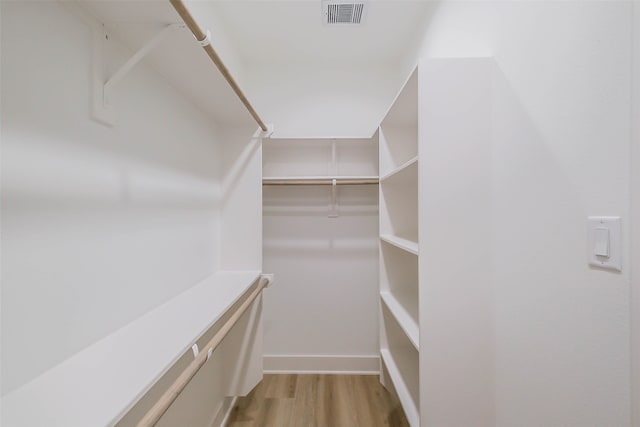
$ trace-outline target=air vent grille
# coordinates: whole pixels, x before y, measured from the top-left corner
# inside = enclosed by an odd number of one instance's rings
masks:
[[[362,21],[364,9],[364,3],[362,2],[355,3],[337,2],[325,2],[325,16],[327,24],[360,24]]]

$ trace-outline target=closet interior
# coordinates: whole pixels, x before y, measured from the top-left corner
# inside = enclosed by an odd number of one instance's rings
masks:
[[[329,372],[372,373],[379,371],[377,351],[378,212],[378,137],[369,138],[271,138],[263,143],[263,268],[275,275],[278,284],[265,298],[265,372]]]
[[[344,27],[312,26],[309,2],[111,1],[1,1],[1,262],[1,425],[9,427],[160,426],[214,427],[262,424],[237,412],[239,399],[258,389],[268,403],[257,411],[268,416],[291,405],[297,385],[307,383],[314,393],[296,396],[305,408],[324,401],[347,405],[339,393],[366,394],[365,412],[378,405],[413,427],[520,425],[633,425],[634,345],[631,313],[638,304],[629,301],[632,258],[632,198],[637,135],[632,118],[638,97],[629,95],[639,60],[628,35],[638,33],[638,7],[628,2],[474,2],[366,2]],[[583,262],[588,240],[581,220],[593,214],[622,216],[622,271],[603,270]],[[332,13],[346,3],[318,1],[315,18],[347,19]],[[303,50],[295,32],[280,33],[283,20],[306,37]],[[373,377],[377,391],[362,392]],[[386,38],[371,41],[372,27]]]

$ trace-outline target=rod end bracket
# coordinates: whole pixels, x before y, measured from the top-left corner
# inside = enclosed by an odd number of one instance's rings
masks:
[[[260,129],[260,137],[263,138],[271,138],[274,132],[274,125],[272,124],[268,124],[266,125],[267,129],[265,130]]]

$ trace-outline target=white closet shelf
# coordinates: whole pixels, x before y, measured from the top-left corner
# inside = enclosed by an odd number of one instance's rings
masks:
[[[412,254],[417,255],[419,254],[419,250],[418,243],[414,241],[393,235],[385,234],[380,236],[381,240],[390,244],[396,247],[406,251]]]
[[[67,427],[112,425],[195,343],[198,338],[223,316],[260,277],[260,271],[222,271],[214,274],[198,284],[71,357],[45,373],[2,398],[3,422],[13,427],[44,426],[62,426]]]
[[[398,397],[401,403],[408,421],[412,427],[417,427],[420,423],[420,418],[418,408],[416,404],[418,396],[413,397],[409,386],[406,382],[400,370],[399,366],[407,366],[414,362],[403,353],[399,352],[392,354],[390,350],[386,349],[381,349],[381,358],[388,372]]]
[[[263,177],[263,185],[331,185],[333,180],[335,179],[337,185],[378,184],[379,180],[378,176],[284,176],[278,177],[273,176],[269,177]]]
[[[380,182],[383,183],[393,180],[396,177],[406,174],[411,175],[411,178],[415,178],[415,182],[417,182],[417,170],[418,158],[417,156],[410,159],[395,169],[386,174],[380,178]],[[415,174],[415,177],[412,175]]]
[[[415,317],[407,308],[413,303],[417,305],[417,301],[412,301],[412,297],[408,294],[395,293],[387,291],[384,291],[380,293],[381,298],[404,332],[409,340],[416,350],[419,350],[419,326]]]

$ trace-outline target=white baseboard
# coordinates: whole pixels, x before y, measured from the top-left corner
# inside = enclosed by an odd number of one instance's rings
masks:
[[[237,401],[237,397],[225,397],[223,401],[211,425],[213,427],[225,427],[228,423],[231,412]]]
[[[379,356],[375,355],[351,356],[327,355],[265,355],[263,359],[265,373],[332,374],[349,374],[372,375],[378,375],[380,370],[380,361]]]

